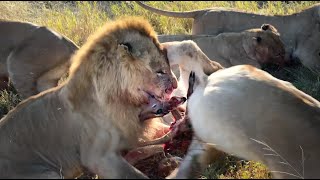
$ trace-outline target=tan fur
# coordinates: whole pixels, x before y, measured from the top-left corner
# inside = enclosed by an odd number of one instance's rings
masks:
[[[286,50],[287,58],[291,58],[295,61],[300,61],[305,66],[317,73],[320,73],[320,43],[318,43],[320,39],[320,26],[319,22],[320,18],[320,3],[316,4],[299,12],[288,15],[265,15],[254,13],[250,13],[234,9],[218,8],[218,7],[186,12],[173,12],[160,10],[146,5],[140,2],[136,2],[142,7],[158,14],[180,18],[193,18],[192,33],[194,35],[217,35],[226,32],[240,32],[248,29],[257,27],[264,23],[275,25],[281,35],[281,40],[284,42]]]
[[[190,40],[185,40],[183,41],[177,41],[162,43],[162,46],[166,49],[168,58],[171,66],[178,65],[178,68],[174,72],[179,79],[178,84],[178,88],[172,92],[174,96],[178,96],[187,97],[187,93],[188,81],[189,74],[185,73],[184,69],[188,69],[195,64],[190,63],[185,59],[193,59],[196,64],[200,63],[202,67],[198,66],[197,71],[208,75],[214,72],[223,68],[223,66],[219,63],[210,59],[194,41]],[[170,122],[170,114],[163,117],[166,122]],[[186,102],[180,107],[185,108],[186,106]]]
[[[259,28],[253,29],[249,29],[240,33],[222,33],[217,36],[205,35],[178,35],[174,36],[166,35],[158,36],[160,42],[164,45],[185,40],[190,40],[194,41],[209,58],[219,63],[225,67],[230,67],[235,65],[246,64],[252,65],[260,69],[262,64],[273,64],[284,65],[288,62],[284,59],[285,53],[285,49],[283,44],[277,31],[273,26],[268,24],[264,24]],[[182,46],[177,52],[185,49]],[[258,43],[257,38],[262,38]],[[189,56],[194,55],[191,51]]]
[[[9,21],[0,20],[0,37],[1,41],[0,50],[0,77],[9,77],[14,86],[24,99],[50,88],[57,86],[58,81],[62,75],[66,73],[70,65],[70,56],[79,48],[72,41],[48,28],[25,22]]]
[[[73,57],[68,79],[58,86],[31,97],[21,103],[0,120],[0,178],[37,178],[41,177],[50,178],[73,178],[80,174],[84,168],[96,174],[101,178],[146,178],[143,174],[127,162],[120,154],[123,150],[128,150],[137,147],[138,138],[142,133],[143,126],[138,118],[142,105],[149,101],[146,91],[163,100],[167,96],[166,89],[176,86],[176,80],[171,72],[167,58],[158,41],[155,32],[148,22],[140,18],[133,17],[108,23],[95,33],[88,40]]]
[[[294,87],[291,83],[277,79],[266,72],[249,65],[239,65],[217,71],[208,76],[202,71],[203,65],[198,58],[185,58],[188,56],[182,56],[184,61],[179,61],[179,57],[175,56],[171,57],[171,53],[170,49],[176,49],[176,45],[172,46],[166,46],[170,64],[179,64],[185,68],[180,68],[182,76],[184,82],[188,82],[190,72],[194,70],[196,77],[196,81],[193,89],[193,93],[188,100],[187,105],[188,115],[197,138],[214,146],[218,150],[234,155],[247,160],[252,160],[259,161],[267,165],[274,178],[320,178],[318,164],[320,160],[320,102]],[[181,166],[180,178],[188,176],[188,171],[198,167],[193,166],[189,156],[189,160],[185,159]],[[210,153],[204,150],[199,152],[199,149],[190,149],[188,156],[196,155],[197,162],[203,165],[209,162],[201,161],[202,154],[207,153],[210,157]],[[187,90],[189,84],[185,84]]]

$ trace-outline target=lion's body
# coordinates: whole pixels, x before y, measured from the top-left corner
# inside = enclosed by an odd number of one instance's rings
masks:
[[[62,178],[59,173],[61,170],[61,176],[66,177],[73,177],[79,175],[82,169],[80,161],[79,146],[81,142],[81,136],[69,136],[86,130],[80,125],[83,121],[80,116],[78,120],[69,121],[74,118],[71,111],[68,107],[63,98],[58,95],[59,90],[40,95],[39,94],[19,105],[11,112],[2,119],[0,123],[0,147],[2,147],[0,151],[0,169],[2,178],[37,178],[43,176],[44,179],[46,175],[58,178]]]
[[[50,178],[73,178],[81,173],[83,167],[103,178],[145,178],[145,176],[122,158],[120,152],[137,146],[138,139],[142,134],[143,126],[139,119],[142,105],[148,102],[149,93],[158,98],[164,98],[168,96],[168,89],[176,88],[176,80],[172,74],[164,52],[161,47],[151,26],[147,21],[137,18],[130,18],[106,24],[87,41],[73,57],[68,79],[58,86],[31,97],[24,101],[2,118],[0,122],[0,130],[1,134],[0,143],[0,178],[37,178],[41,177]]]
[[[194,35],[217,35],[226,32],[239,32],[259,26],[264,23],[271,24],[276,27],[281,35],[281,39],[284,43],[286,47],[286,53],[294,59],[300,60],[303,65],[318,73],[320,72],[320,44],[318,43],[320,40],[320,26],[319,22],[320,16],[320,5],[317,4],[300,12],[288,15],[265,15],[240,11],[236,9],[231,9],[215,8],[200,10],[185,12],[174,12],[159,10],[141,3],[137,2],[144,8],[156,13],[167,16],[182,18],[193,18],[192,33]]]
[[[0,37],[1,41],[0,50],[0,76],[5,77],[9,77],[10,80],[19,93],[25,98],[43,91],[50,88],[57,86],[59,80],[63,74],[67,73],[69,67],[71,63],[70,61],[72,54],[79,48],[72,41],[45,27],[43,27],[30,23],[11,21],[0,21]]]

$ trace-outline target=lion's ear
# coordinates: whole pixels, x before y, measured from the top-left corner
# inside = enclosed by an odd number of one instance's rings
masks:
[[[131,44],[129,43],[120,43],[119,46],[120,48],[129,54],[132,54],[133,53],[133,49]]]
[[[141,52],[136,49],[134,49],[132,45],[129,43],[121,43],[117,46],[119,46],[121,50],[126,52],[128,54],[134,57],[139,57],[141,54]]]

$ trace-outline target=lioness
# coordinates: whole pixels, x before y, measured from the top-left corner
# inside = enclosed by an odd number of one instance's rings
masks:
[[[15,88],[23,98],[26,98],[53,87],[57,86],[59,80],[63,74],[67,73],[70,63],[70,56],[79,48],[76,44],[67,38],[46,27],[24,22],[10,21],[0,20],[0,37],[1,41],[0,48],[0,77],[9,77],[10,80]]]
[[[172,92],[177,86],[176,78],[172,73],[164,50],[161,46],[152,27],[147,20],[132,17],[108,23],[90,37],[86,43],[80,48],[72,58],[72,62],[68,79],[58,86],[31,97],[21,103],[0,120],[0,178],[73,178],[80,174],[84,167],[102,178],[146,178],[143,174],[123,159],[119,151],[135,148],[143,127],[139,118],[143,105],[148,102],[150,98],[155,98],[161,101],[169,98]]]
[[[183,42],[179,44],[166,45],[170,65],[179,64],[184,84],[187,88],[194,83],[193,94],[188,98],[187,105],[188,116],[193,128],[196,137],[203,141],[211,144],[215,144],[215,148],[224,152],[249,160],[253,160],[260,161],[267,165],[271,171],[274,178],[319,178],[320,145],[319,141],[320,137],[320,102],[294,87],[291,83],[277,79],[266,72],[249,65],[239,65],[223,69],[212,68],[212,74],[210,75],[204,71],[203,59],[197,58],[198,54],[202,54],[199,48],[194,44],[194,51],[185,51],[185,54],[177,55],[176,51],[186,43]],[[191,170],[185,167],[198,168],[190,163],[190,157],[181,164],[182,169],[185,173],[180,172],[180,174],[187,174]],[[195,82],[188,82],[190,71],[194,72]],[[201,154],[197,148],[188,153]],[[189,52],[193,54],[193,57],[188,56]]]
[[[263,24],[261,28],[249,29],[244,31],[240,33],[222,33],[216,36],[204,35],[195,35],[187,36],[189,35],[167,36],[158,36],[159,41],[164,44],[169,43],[172,41],[177,41],[190,40],[194,41],[209,58],[219,63],[226,68],[236,65],[244,64],[248,64],[256,67],[261,69],[261,65],[268,64],[276,64],[282,66],[290,63],[284,59],[285,55],[285,49],[284,45],[280,39],[280,35],[275,27],[269,24]],[[192,56],[192,53],[189,55]]]
[[[320,3],[316,4],[300,12],[288,15],[265,15],[253,13],[243,12],[236,9],[215,8],[211,8],[186,12],[173,12],[161,10],[148,6],[140,2],[136,1],[140,6],[155,13],[167,16],[182,18],[193,18],[192,33],[193,35],[200,34],[213,35],[217,35],[224,32],[239,32],[259,26],[264,23],[272,24],[276,27],[281,35],[281,39],[284,43],[286,47],[286,54],[294,60],[299,61],[305,66],[319,74],[320,72],[320,43],[318,43],[320,40]]]

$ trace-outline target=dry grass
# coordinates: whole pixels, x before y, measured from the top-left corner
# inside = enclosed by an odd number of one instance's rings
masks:
[[[76,43],[76,44],[81,45],[85,42],[88,36],[100,27],[109,20],[108,16],[96,2],[82,1],[78,1],[73,4],[65,4],[67,3],[56,1],[58,2],[36,2],[20,1],[13,2],[5,1],[0,3],[0,19],[16,20],[32,22],[41,25],[46,26],[68,37]]]
[[[316,1],[307,1],[299,2],[297,1],[289,3],[288,4],[280,1],[268,1],[267,3],[263,4],[261,8],[259,8],[259,4],[255,1],[192,1],[175,1],[171,2],[161,1],[150,1],[145,3],[156,8],[172,11],[188,11],[216,7],[232,8],[236,8],[248,12],[252,12],[264,14],[284,15],[300,11],[305,8],[316,3]],[[143,9],[137,4],[133,2],[123,2],[119,5],[117,4],[111,5],[110,9],[115,18],[124,15],[136,15],[146,17],[151,22],[155,29],[159,34],[191,34],[192,23],[192,19],[178,18],[169,17],[163,16],[158,15],[149,11]]]
[[[59,8],[43,9],[44,15],[38,21],[38,23],[49,27],[72,39],[77,44],[81,45],[85,42],[87,37],[95,31],[101,26],[108,21],[108,17],[98,5],[96,2],[81,1],[83,2],[76,2],[75,7],[70,6],[63,6]]]

